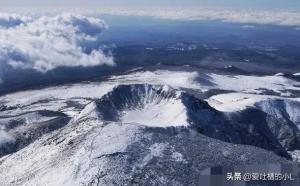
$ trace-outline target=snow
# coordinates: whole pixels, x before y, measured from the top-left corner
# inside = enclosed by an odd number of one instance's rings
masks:
[[[154,157],[159,157],[163,156],[163,153],[166,148],[167,148],[168,144],[162,143],[156,143],[154,144],[149,148],[151,152],[150,153],[151,156]]]
[[[295,76],[300,76],[300,72],[298,73],[292,74]]]
[[[253,108],[257,108],[272,116],[280,119],[286,117],[294,123],[300,130],[300,102],[299,98],[284,98],[277,96],[258,95],[241,93],[230,93],[226,94],[222,94],[213,96],[206,100],[209,104],[209,105],[218,110],[224,112],[231,112],[240,111],[250,107]]]
[[[273,76],[284,76],[284,73],[278,73]]]
[[[72,106],[68,105],[68,102],[73,101],[80,105],[87,105],[90,101],[92,99],[100,98],[108,92],[112,90],[115,85],[110,83],[90,83],[80,83],[71,85],[51,87],[38,90],[29,90],[15,93],[7,95],[0,97],[0,102],[7,107],[16,107],[16,109],[11,110],[7,110],[0,113],[0,116],[20,115],[24,113],[24,111],[31,112],[41,110],[59,111],[64,113],[71,117],[76,116],[81,110]]]
[[[260,94],[264,92],[264,90],[271,90],[275,92],[280,94],[282,96],[290,96],[290,94],[288,90],[293,90],[300,91],[300,83],[281,76],[255,76],[235,75],[231,75],[209,74],[211,78],[211,82],[215,84],[214,87],[224,90],[230,90],[239,92],[256,94]]]
[[[3,131],[0,127],[0,148],[3,144],[4,145],[8,143],[13,143],[15,142],[15,138],[10,134],[4,130]]]
[[[260,95],[251,94],[243,93],[228,93],[226,94],[222,94],[216,95],[211,97],[206,100],[209,104],[209,105],[218,110],[224,112],[230,112],[239,111],[247,108],[248,107],[255,107],[255,104],[262,101],[270,100],[283,99],[283,98],[278,96]],[[296,98],[284,98],[284,100],[289,100],[298,102],[300,101]]]
[[[293,160],[293,161],[300,162],[300,150],[297,150],[293,151],[289,152],[289,153],[291,156]]]
[[[286,117],[298,126],[299,130],[300,128],[300,102],[293,100],[269,100],[259,102],[255,104],[255,105],[263,111],[274,117],[278,118],[282,118],[284,119]]]
[[[162,70],[158,70],[153,72],[152,71],[138,72],[126,75],[116,76],[111,77],[111,81],[121,84],[145,84],[162,85],[166,85],[170,86],[174,88],[189,88],[196,89],[200,88],[200,85],[196,80],[199,74],[196,72],[186,72]]]
[[[76,185],[80,185],[80,183],[76,181],[76,171],[79,162],[80,165],[90,163],[87,161],[89,149],[85,149],[85,147],[89,147],[94,137],[90,134],[88,139],[84,140],[80,140],[79,144],[73,149],[69,149],[70,145],[68,143],[73,140],[80,139],[80,135],[85,135],[89,132],[91,132],[93,127],[102,125],[102,123],[97,121],[91,121],[87,122],[81,122],[80,125],[68,125],[64,130],[44,135],[42,138],[23,149],[15,153],[14,156],[2,157],[1,156],[0,161],[5,159],[5,163],[1,164],[2,168],[0,170],[0,185],[4,185],[14,180],[14,185],[23,185],[25,180],[26,185],[45,185],[49,186],[64,185],[69,186]],[[55,142],[65,140],[59,144]],[[112,146],[110,143],[107,147]],[[120,141],[121,144],[124,141]]]
[[[146,104],[145,107],[139,110],[134,110],[124,111],[123,116],[121,120],[124,123],[136,123],[143,124],[149,126],[155,127],[184,126],[188,126],[188,124],[187,120],[188,120],[186,108],[181,102],[180,100],[172,99],[170,100],[166,100],[159,103],[158,104],[154,103]]]
[[[257,94],[263,94],[266,90],[270,90],[282,96],[288,97],[292,94],[290,90],[296,91],[300,91],[300,83],[296,81],[287,78],[280,75],[268,76],[260,76],[238,75],[227,75],[211,73],[186,72],[162,70],[158,70],[153,72],[148,71],[142,72],[138,72],[126,75],[118,76],[113,76],[111,79],[114,83],[127,84],[150,83],[156,85],[166,85],[170,86],[174,88],[183,88],[194,89],[199,90],[203,92],[207,91],[211,89],[217,89],[234,91],[246,93]],[[202,83],[201,79],[207,81]],[[210,84],[205,83],[209,82]]]
[[[30,124],[35,123],[48,121],[53,119],[57,117],[49,117],[43,116],[35,112],[36,113],[31,113],[23,115],[25,116],[20,117],[25,121],[24,124]]]
[[[227,94],[222,94],[210,97],[210,98],[206,100],[209,104],[209,105],[218,110],[224,112],[230,112],[242,110],[248,107],[254,106],[255,103],[264,99],[268,99],[268,97],[266,96],[262,96],[250,94],[240,93],[229,93]]]
[[[84,149],[76,153],[73,157],[76,163],[76,167],[78,170],[76,179],[76,182],[81,183],[85,183],[91,179],[95,174],[103,169],[110,168],[110,162],[105,161],[110,155],[117,154],[127,154],[126,150],[129,144],[134,143],[137,139],[140,134],[140,130],[138,126],[132,125],[122,125],[121,127],[119,123],[110,123],[110,124],[97,129],[90,133],[83,143]],[[109,175],[112,176],[120,176],[118,175]],[[121,164],[117,166],[122,166]]]
[[[22,115],[9,117],[5,118],[0,118],[0,125],[2,124],[6,125],[5,124],[12,122],[10,121],[22,121],[24,126],[29,124],[43,122],[51,120],[57,117],[52,117],[44,116],[36,112],[32,112],[34,113],[27,113]]]
[[[7,103],[6,106],[27,105],[32,104],[40,101],[47,100],[54,100],[58,99],[69,100],[72,98],[98,98],[102,96],[113,89],[114,85],[113,84],[99,83],[80,83],[71,85],[63,86],[59,86],[53,87],[37,90],[32,90],[24,91],[12,94],[10,94],[0,98],[1,101]]]
[[[92,138],[91,149],[92,147],[92,152],[91,157],[92,159],[103,156],[103,155],[112,154],[118,152],[126,152],[127,145],[134,141],[136,133],[138,133],[138,131],[135,126],[125,125],[125,126],[121,128],[118,123],[112,123],[102,129],[101,130],[101,134],[97,133],[95,133],[95,137]],[[105,144],[107,145],[102,145]]]
[[[28,111],[43,110],[62,111],[66,114],[72,117],[81,112],[78,109],[68,106],[66,102],[69,101],[74,101],[80,104],[85,105],[89,103],[91,98],[92,99],[100,98],[109,92],[118,85],[125,84],[138,84],[167,85],[170,87],[181,89],[192,89],[204,92],[213,89],[217,89],[233,91],[243,93],[258,94],[262,94],[267,90],[273,91],[275,93],[287,97],[292,94],[289,90],[300,91],[300,83],[281,76],[252,76],[238,75],[234,76],[217,74],[180,71],[157,70],[155,71],[144,71],[118,76],[112,76],[108,81],[102,82],[93,82],[79,83],[70,85],[51,87],[38,90],[31,90],[14,93],[0,97],[0,103],[8,107],[22,107]],[[22,113],[22,109],[15,109],[12,111],[5,111],[0,114],[2,115],[16,115]]]
[[[73,117],[81,111],[66,104],[69,101],[74,101],[82,105],[88,105],[91,99],[98,99],[109,92],[118,85],[123,84],[150,83],[159,85],[163,84],[180,88],[200,88],[195,79],[199,73],[193,72],[192,73],[186,72],[160,71],[150,72],[150,71],[134,73],[128,75],[118,76],[114,76],[105,82],[89,82],[72,84],[68,85],[45,88],[37,90],[30,90],[14,93],[0,97],[0,103],[8,107],[17,107],[16,109],[4,111],[0,113],[2,116],[23,114],[24,110],[28,112],[39,110],[61,111],[71,117]]]
[[[186,160],[185,160],[183,155],[179,152],[173,152],[171,156],[172,157],[174,161],[179,162],[187,163],[186,162]]]
[[[168,91],[171,87],[177,89],[192,89],[201,92],[205,92],[214,89],[233,91],[234,93],[221,94],[210,97],[207,100],[210,105],[218,110],[227,112],[236,111],[249,107],[253,107],[257,102],[269,99],[280,99],[287,98],[292,94],[289,90],[300,91],[300,83],[282,76],[258,76],[236,75],[227,75],[211,73],[205,73],[181,71],[157,70],[155,71],[141,71],[119,76],[112,76],[107,81],[101,82],[87,82],[46,88],[38,90],[31,90],[14,93],[0,97],[0,104],[9,107],[15,107],[17,108],[1,111],[0,116],[4,117],[24,114],[24,111],[29,112],[33,112],[39,110],[46,110],[63,112],[69,116],[80,118],[92,110],[93,106],[90,108],[85,106],[91,103],[91,99],[99,99],[119,85],[145,84],[158,85],[164,85],[164,91]],[[143,108],[127,110],[122,113],[122,122],[127,123],[143,123],[148,126],[164,127],[173,126],[188,126],[186,109],[179,99],[172,99],[166,100],[158,104],[152,102],[145,104]],[[69,100],[86,108],[84,110],[68,104]],[[274,95],[264,95],[266,90],[274,92]],[[27,118],[28,122],[33,122],[34,116]]]
[[[300,129],[300,102],[298,101],[294,101],[296,102],[285,102],[286,106],[285,104],[286,112],[287,112],[289,116],[291,121],[296,122],[294,123],[298,124],[298,128]]]
[[[140,110],[127,111],[122,118],[122,122],[127,123],[142,123],[145,125],[155,127],[181,126],[188,126],[187,118],[186,113],[186,108],[181,104],[179,103],[169,102],[163,105],[147,105],[144,109]],[[165,112],[160,112],[163,111]]]
[[[92,102],[88,104],[79,114],[75,116],[73,120],[76,121],[83,118],[87,117],[94,118],[98,118],[96,111],[97,106],[95,102]]]
[[[269,113],[280,117],[281,113],[272,106],[274,100],[283,100],[285,107],[278,108],[285,110],[291,120],[296,123],[300,121],[299,108],[300,98],[287,97],[287,90],[299,90],[299,83],[282,76],[263,76],[225,75],[209,73],[187,72],[179,72],[163,70],[152,71],[138,72],[125,75],[111,77],[106,82],[90,82],[61,86],[51,87],[38,90],[28,90],[0,97],[0,105],[12,107],[1,112],[0,116],[9,118],[1,119],[0,122],[9,122],[10,117],[23,120],[28,124],[49,120],[52,117],[45,117],[36,113],[29,112],[41,110],[49,110],[61,112],[69,115],[73,119],[61,130],[46,134],[28,146],[9,156],[1,157],[0,185],[11,183],[15,185],[62,185],[71,186],[89,182],[99,171],[116,168],[122,170],[125,166],[120,164],[118,160],[128,155],[128,145],[141,142],[137,140],[141,135],[146,141],[157,136],[146,130],[142,134],[142,130],[148,127],[160,127],[159,131],[168,130],[167,127],[189,126],[188,108],[183,104],[181,95],[184,89],[193,89],[193,91],[204,92],[212,89],[229,90],[233,93],[223,93],[206,98],[209,105],[220,111],[227,112],[239,111],[248,107],[257,107],[260,103],[262,109]],[[101,98],[114,90],[119,85],[132,85],[141,84],[157,85],[164,92],[169,92],[173,96],[159,97],[156,91],[150,91],[154,87],[149,85],[147,90],[142,89],[133,95],[128,92],[128,96],[135,96],[133,100],[140,97],[138,104],[133,107],[120,109],[121,116],[118,121],[100,121],[98,106]],[[146,166],[155,158],[167,157],[168,160],[183,164],[189,163],[189,158],[165,139],[147,147],[147,152],[138,163],[138,167]],[[9,142],[14,142],[14,138],[5,129],[0,129],[0,145]],[[197,115],[204,121],[211,116],[202,109]],[[259,89],[266,89],[274,91],[277,95],[259,95],[263,92]],[[222,156],[231,157],[231,148],[222,151]],[[78,107],[67,103],[71,101],[83,107]],[[294,152],[293,156],[296,160],[299,153]],[[110,175],[117,179],[120,174]],[[126,100],[124,105],[129,106]],[[111,166],[114,159],[114,167]],[[199,134],[195,132],[195,137]]]

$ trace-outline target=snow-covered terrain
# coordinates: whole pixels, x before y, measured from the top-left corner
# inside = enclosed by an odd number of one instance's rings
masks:
[[[259,76],[223,74],[193,71],[175,71],[161,70],[147,71],[141,70],[126,74],[110,77],[100,82],[85,82],[12,93],[0,97],[0,185],[139,185],[185,185],[200,184],[199,177],[208,168],[220,166],[233,166],[249,164],[293,164],[298,165],[295,161],[299,159],[297,155],[300,149],[300,98],[300,82],[283,76]]]

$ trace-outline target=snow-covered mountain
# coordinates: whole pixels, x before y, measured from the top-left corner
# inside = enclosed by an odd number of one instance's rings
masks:
[[[292,164],[299,167],[297,161],[297,153],[300,149],[300,134],[299,130],[300,120],[300,82],[281,76],[259,76],[223,74],[192,71],[172,71],[162,70],[146,71],[140,70],[126,74],[110,77],[100,82],[87,82],[23,91],[2,96],[0,102],[0,185],[200,185],[199,177],[206,174],[208,168],[222,166],[233,166],[251,164]]]

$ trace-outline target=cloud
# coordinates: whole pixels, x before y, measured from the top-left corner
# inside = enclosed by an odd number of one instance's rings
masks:
[[[29,14],[44,14],[46,13],[51,14],[55,14],[63,12],[68,12],[77,13],[85,15],[97,15],[102,14],[132,16],[147,16],[165,19],[180,20],[219,20],[227,22],[231,22],[247,24],[269,24],[285,26],[300,26],[300,12],[298,11],[281,10],[253,9],[249,9],[243,8],[239,9],[235,8],[226,8],[198,7],[191,8],[191,7],[172,8],[164,7],[100,7],[102,8],[89,7],[35,7],[34,10],[30,7],[12,7],[8,10],[0,7],[0,10],[4,11],[15,12],[19,12]]]
[[[29,7],[14,7],[6,9],[0,7],[0,10],[4,11],[15,12],[19,12],[29,14],[46,14],[44,13],[55,14],[65,12],[79,13],[85,15],[103,15],[101,14],[132,16],[147,16],[165,19],[180,20],[219,20],[227,22],[231,22],[247,24],[268,24],[286,26],[300,26],[300,12],[298,11],[281,10],[253,9],[249,9],[243,8],[239,9],[235,8],[230,8],[194,7],[195,8],[188,7],[174,8],[162,7],[102,7],[100,8],[90,7],[35,7],[34,10]]]
[[[103,31],[107,29],[107,25],[100,19],[86,16],[67,14],[63,14],[55,16],[27,17],[15,15],[4,15],[0,14],[0,20],[5,20],[0,22],[0,64],[19,69],[33,69],[40,72],[46,72],[62,66],[69,67],[75,67],[82,66],[84,67],[100,65],[114,65],[113,57],[108,54],[104,54],[98,41]]]
[[[261,10],[231,9],[205,8],[201,8],[196,8],[137,8],[104,8],[94,9],[93,13],[116,15],[124,15],[128,16],[132,15],[137,16],[148,16],[165,19],[180,20],[219,20],[227,22],[232,22],[250,24],[269,24],[287,26],[300,26],[300,12],[284,11]],[[82,9],[77,11],[81,12],[91,12],[91,9],[87,10]]]
[[[30,18],[26,16],[22,16],[15,14],[0,13],[0,28],[9,28],[19,26],[25,23],[26,22],[30,21]]]

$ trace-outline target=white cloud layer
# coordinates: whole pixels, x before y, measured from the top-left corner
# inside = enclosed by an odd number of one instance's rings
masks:
[[[219,20],[227,22],[245,23],[260,24],[269,24],[287,26],[300,26],[300,12],[284,11],[260,10],[253,10],[239,9],[241,10],[233,9],[225,9],[201,8],[196,8],[134,8],[106,8],[94,9],[94,13],[102,14],[119,15],[149,16],[158,18],[178,20]],[[91,9],[87,10],[78,10],[78,12],[82,12],[91,13]]]
[[[84,66],[84,67],[100,65],[114,65],[112,56],[104,54],[100,47],[98,40],[101,33],[108,27],[101,19],[79,15],[65,14],[54,16],[28,17],[14,14],[0,14],[0,65],[4,66],[8,65],[14,68],[29,69],[34,69],[41,72],[46,72],[61,66],[71,67]]]
[[[4,7],[0,7],[0,11],[15,13],[25,13],[29,14],[34,13],[43,14],[47,13],[51,14],[55,14],[63,12],[68,12],[84,14],[89,15],[101,14],[135,16],[148,16],[166,19],[183,20],[219,20],[229,22],[233,22],[249,24],[269,24],[287,26],[300,26],[300,11],[276,10],[269,10],[248,9],[242,8],[240,9],[224,8],[199,7],[189,8],[184,7],[180,8],[152,7],[103,7],[99,8],[91,7],[86,7],[81,7],[36,7],[33,9],[29,7],[10,7],[9,9]]]
[[[0,13],[0,28],[9,28],[18,26],[23,24],[31,20],[30,19],[30,18],[26,16],[22,16],[17,14],[10,14],[4,13]]]
[[[242,9],[224,8],[200,7],[188,8],[184,7],[180,8],[154,7],[103,7],[99,8],[91,7],[86,7],[81,7],[35,7],[33,11],[33,9],[29,7],[10,7],[9,10],[4,7],[0,7],[0,11],[9,12],[16,13],[14,12],[41,14],[49,13],[50,14],[55,14],[63,12],[68,12],[84,14],[89,15],[101,14],[133,16],[148,16],[166,19],[183,20],[219,20],[229,22],[261,24],[268,24],[288,26],[300,26],[300,11],[278,10],[254,9],[250,9],[240,8]]]
[[[109,14],[120,15],[130,15],[149,16],[168,19],[183,20],[220,20],[228,22],[248,23],[263,24],[270,24],[290,26],[300,26],[300,13],[298,12],[277,11],[253,10],[238,10],[216,9],[197,8],[193,9],[178,9],[174,8],[160,9],[155,9],[150,8],[148,9],[103,9],[98,11],[100,12]]]

